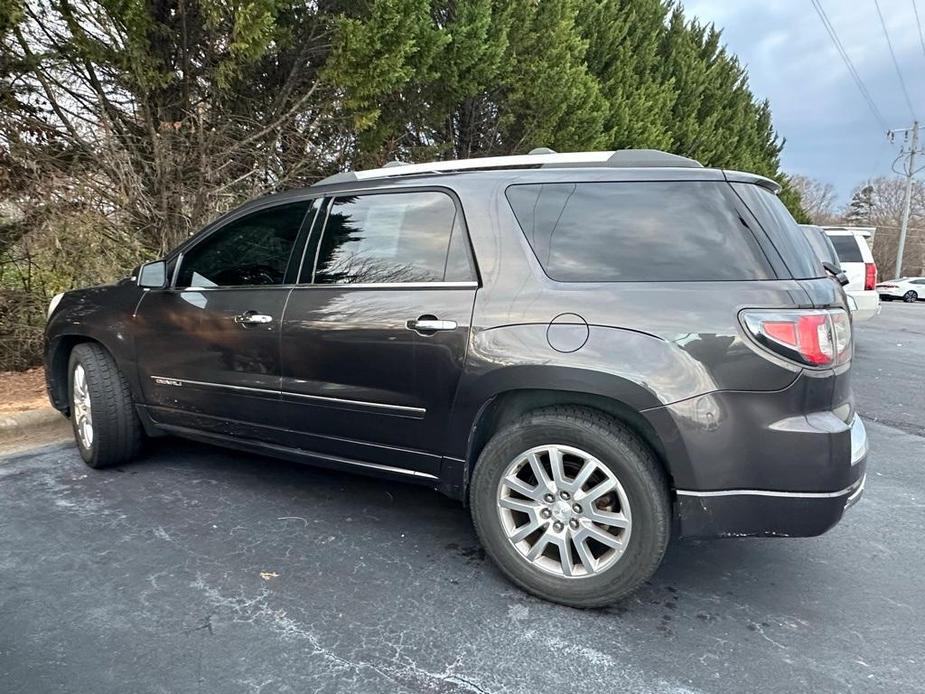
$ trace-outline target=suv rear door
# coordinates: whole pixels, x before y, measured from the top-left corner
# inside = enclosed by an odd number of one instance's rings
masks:
[[[306,246],[299,286],[290,295],[282,325],[281,356],[283,413],[279,425],[290,431],[286,444],[318,453],[339,456],[399,472],[438,475],[451,405],[465,360],[473,304],[478,283],[462,212],[457,199],[446,191],[434,188],[338,195],[328,200]]]

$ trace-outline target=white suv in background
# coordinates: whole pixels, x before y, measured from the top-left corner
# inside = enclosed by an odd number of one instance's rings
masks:
[[[867,240],[875,229],[867,227],[822,227],[833,243],[838,256],[840,265],[849,282],[844,288],[849,297],[849,301],[855,321],[869,320],[880,313],[880,299],[877,287],[877,269]]]
[[[913,303],[919,300],[925,299],[925,277],[904,277],[897,279],[891,280],[877,285],[877,289],[882,300],[890,301],[894,299],[901,299],[906,302]]]

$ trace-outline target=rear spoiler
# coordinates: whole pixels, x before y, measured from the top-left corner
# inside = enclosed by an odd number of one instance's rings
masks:
[[[755,174],[745,172],[730,170],[721,170],[724,176],[728,182],[756,184],[768,190],[776,195],[780,193],[782,187],[777,182],[769,178]]]

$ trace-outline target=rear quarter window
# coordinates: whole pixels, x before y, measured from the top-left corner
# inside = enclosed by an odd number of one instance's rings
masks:
[[[857,238],[852,234],[844,235],[831,235],[830,238],[837,252],[840,262],[863,262],[863,258],[862,253],[859,247]]]
[[[769,238],[795,279],[805,279],[825,277],[825,270],[801,228],[777,196],[768,190],[756,184],[748,183],[731,183],[734,188]]]
[[[772,276],[771,269],[754,236],[739,217],[731,191],[725,182],[594,182],[585,183],[524,184],[509,186],[506,195],[519,224],[545,273],[553,280],[568,282],[649,281],[664,282],[768,279]]]
[[[839,259],[835,250],[825,233],[820,228],[810,228],[802,227],[806,237],[820,261],[829,262],[838,265]]]

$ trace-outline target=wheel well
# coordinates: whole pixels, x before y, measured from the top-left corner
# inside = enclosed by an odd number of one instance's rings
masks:
[[[100,343],[86,336],[74,335],[65,335],[56,339],[50,352],[47,367],[49,371],[46,378],[50,386],[50,390],[54,407],[63,413],[69,416],[68,379],[68,365],[71,353],[78,344],[85,343]]]
[[[555,405],[566,405],[579,406],[600,411],[614,418],[642,439],[653,450],[673,489],[674,484],[670,469],[666,463],[666,455],[664,446],[655,430],[639,412],[620,401],[604,396],[579,392],[535,389],[504,392],[494,397],[481,411],[470,437],[467,458],[470,478],[481,451],[495,432],[533,410]]]

